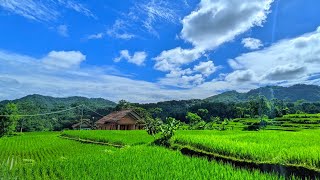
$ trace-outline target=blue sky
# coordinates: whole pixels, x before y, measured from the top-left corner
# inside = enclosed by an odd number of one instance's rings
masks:
[[[299,83],[320,85],[320,20],[319,1],[309,0],[179,0],[175,1],[163,0],[82,1],[72,0],[0,0],[0,100],[18,98],[31,94],[40,94],[60,97],[73,96],[101,97],[115,101],[125,99],[134,102],[152,102],[175,99],[205,98],[229,90],[244,92],[254,88],[269,85],[277,85],[288,86]]]

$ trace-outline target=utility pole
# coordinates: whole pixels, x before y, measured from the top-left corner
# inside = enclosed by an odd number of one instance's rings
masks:
[[[83,118],[83,105],[81,105],[81,111],[80,122],[80,126],[79,130],[83,129],[82,128]]]

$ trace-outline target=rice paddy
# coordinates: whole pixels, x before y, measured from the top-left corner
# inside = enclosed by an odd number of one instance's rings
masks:
[[[206,159],[186,157],[179,152],[166,149],[162,147],[158,147],[146,145],[137,145],[119,149],[108,146],[104,146],[91,144],[83,144],[76,141],[68,140],[60,138],[58,133],[27,133],[20,136],[0,138],[0,179],[286,179],[283,177],[272,174],[262,173],[256,170],[235,169],[230,165],[207,161]],[[134,135],[134,131],[131,131]]]
[[[260,162],[265,162],[279,164],[291,164],[320,169],[320,130],[304,130],[296,132],[276,131],[267,131],[250,132],[246,131],[178,131],[172,140],[172,143],[194,147],[205,151],[219,154],[232,157],[239,159]]]

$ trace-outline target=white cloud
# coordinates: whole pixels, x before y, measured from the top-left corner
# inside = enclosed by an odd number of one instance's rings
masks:
[[[50,68],[44,63],[42,58],[40,59],[24,55],[2,51],[0,49],[0,100],[19,98],[31,94],[39,94],[60,97],[73,96],[100,97],[116,101],[123,99],[133,102],[155,102],[174,99],[177,100],[184,99],[205,98],[227,90],[236,90],[242,92],[259,87],[260,76],[255,72],[260,72],[255,69],[252,70],[257,83],[251,83],[254,81],[238,82],[225,81],[221,79],[217,79],[207,82],[203,82],[203,76],[200,74],[194,74],[193,70],[189,68],[184,70],[180,69],[173,71],[168,76],[163,85],[161,80],[158,82],[149,82],[137,80],[130,78],[109,74],[109,67],[91,67],[89,66],[77,68]],[[320,85],[319,74],[314,73],[311,80],[306,80],[302,83]],[[290,85],[296,83],[301,83],[301,78],[296,78],[281,85]],[[164,85],[172,86],[176,82],[181,87],[187,87],[187,89],[173,89]],[[313,64],[315,69],[319,72],[319,64]],[[179,80],[173,77],[181,77]],[[242,76],[241,81],[246,76]],[[245,68],[240,71],[246,71]],[[314,60],[313,63],[318,62]]]
[[[268,47],[261,50],[243,54],[229,61],[231,67],[236,70],[248,70],[253,72],[260,81],[261,84],[273,84],[304,83],[308,84],[312,76],[320,73],[320,31],[315,31],[294,38],[281,40]]]
[[[288,64],[284,65],[276,66],[276,67],[269,70],[265,76],[267,79],[274,80],[288,80],[296,78],[298,78],[306,72],[306,67],[298,65],[299,64]]]
[[[255,26],[261,26],[266,19],[270,9],[271,4],[274,0],[267,0],[263,1],[259,0],[243,0],[245,1],[233,0],[226,1],[222,0],[201,0],[201,1],[197,9],[192,12],[182,20],[182,29],[180,38],[190,43],[195,47],[187,49],[183,49],[179,47],[161,52],[161,54],[154,58],[156,61],[154,68],[161,71],[172,71],[190,63],[199,60],[206,52],[216,48],[222,44],[233,40],[237,36],[247,31]],[[207,77],[216,70],[213,65],[210,65],[207,61],[207,64],[201,64],[203,65],[196,68],[198,69],[202,68],[207,71],[203,78]]]
[[[35,0],[0,0],[0,8],[4,8],[3,9],[15,14],[22,16],[28,19],[41,22],[45,22],[54,21],[61,17],[61,8],[71,9],[72,10],[80,13],[85,15],[89,17],[95,17],[92,12],[83,5],[72,0],[56,0],[58,1],[46,0],[41,1]]]
[[[130,64],[131,63],[135,64],[139,66],[144,65],[144,61],[145,61],[147,57],[147,53],[143,51],[137,52],[134,53],[133,56],[131,56],[128,50],[124,50],[120,51],[120,56],[114,59],[115,62],[118,62],[122,60],[123,59],[127,60]]]
[[[86,7],[82,4],[76,2],[72,0],[58,0],[59,3],[67,8],[71,9],[88,17],[91,17],[96,19],[96,16]]]
[[[136,37],[136,35],[126,32],[129,31],[130,28],[127,26],[130,25],[126,22],[122,20],[116,20],[112,27],[111,28],[107,30],[107,34],[111,37],[119,39],[128,40],[129,40]]]
[[[199,74],[190,75],[182,73],[181,72],[180,76],[175,76],[178,74],[173,75],[172,73],[168,74],[167,75],[167,76],[163,78],[160,78],[158,83],[162,85],[169,86],[177,87],[182,88],[193,88],[203,83],[205,79],[204,79],[203,75]]]
[[[51,51],[47,56],[42,59],[43,63],[51,67],[62,68],[70,68],[79,67],[80,63],[84,61],[86,58],[85,54],[84,56],[80,51]]]
[[[201,62],[193,68],[194,71],[198,71],[199,72],[205,76],[207,76],[205,77],[209,76],[214,73],[217,69],[218,68],[214,65],[213,61],[208,61],[206,62]]]
[[[150,34],[159,38],[158,28],[157,27],[162,24],[169,24],[169,23],[173,24],[178,23],[179,15],[179,8],[180,10],[182,5],[184,7],[188,5],[182,0],[173,1],[165,0],[142,0],[140,1],[134,2],[134,6],[130,8],[127,13],[123,13],[121,17],[115,21],[111,28],[108,29],[107,32],[108,35],[115,38],[127,40],[138,37],[140,37],[135,34],[143,33],[143,36]]]
[[[178,68],[182,65],[190,63],[199,58],[200,58],[201,54],[202,53],[196,50],[198,49],[182,49],[181,47],[177,47],[177,48],[165,51],[164,51],[158,56],[153,59],[156,61],[154,68],[161,71],[169,71],[174,70]]]
[[[247,48],[251,50],[256,50],[261,48],[262,46],[263,48],[263,45],[261,41],[261,40],[253,38],[246,38],[242,39],[242,42],[241,42],[245,48]]]
[[[266,20],[271,4],[274,0],[241,0],[243,1],[235,0],[200,0],[199,8],[191,13],[182,20],[183,26],[181,34],[182,38],[190,42],[196,47],[205,50],[210,50],[215,48],[226,42],[232,41],[236,36],[245,32],[255,26],[262,26],[262,23]]]
[[[225,79],[227,80],[225,81],[232,82],[240,83],[249,82],[255,82],[255,73],[251,70],[239,70],[235,71],[227,75]]]
[[[100,39],[104,37],[104,33],[96,33],[98,34],[93,34],[88,36],[87,39],[91,40],[92,39]]]
[[[193,69],[187,68],[188,69],[183,69],[179,68],[171,69],[169,73],[163,78],[159,78],[159,83],[162,85],[173,86],[183,88],[192,88],[197,86],[205,82],[205,79],[213,73],[219,68],[217,67],[216,67],[212,61],[209,61],[205,62],[201,62],[197,65],[195,65]]]
[[[175,11],[172,7],[173,6],[172,2],[160,0],[152,0],[150,1],[145,2],[147,3],[142,3],[136,4],[136,8],[133,9],[129,14],[132,18],[142,22],[143,28],[144,26],[147,30],[147,31],[157,36],[158,36],[158,34],[154,26],[157,22],[162,21],[174,23],[177,18],[177,15]],[[140,13],[141,15],[138,14]]]
[[[43,62],[43,59],[39,59],[23,55],[0,50],[0,100],[18,98],[35,93],[44,95],[60,97],[73,96],[100,97],[115,101],[119,101],[121,99],[125,99],[132,102],[155,102],[176,99],[204,98],[217,93],[221,88],[227,88],[227,85],[219,82],[212,83],[212,85],[204,84],[200,87],[195,87],[191,89],[176,89],[164,88],[160,83],[156,83],[141,81],[109,74],[106,68],[85,66],[86,68],[82,67],[74,69],[48,68],[48,65]],[[201,81],[201,75],[189,76],[187,72],[184,78],[187,81]]]
[[[68,37],[69,36],[68,31],[68,26],[66,25],[60,25],[57,27],[57,31],[61,36],[66,37]]]

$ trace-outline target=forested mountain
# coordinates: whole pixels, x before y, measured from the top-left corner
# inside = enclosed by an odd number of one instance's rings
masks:
[[[28,117],[21,117],[18,124],[18,128],[21,129],[21,128],[25,131],[31,131],[54,130],[60,130],[66,128],[70,128],[72,124],[76,123],[80,120],[83,108],[83,118],[87,118],[94,121],[93,117],[100,118],[100,116],[93,112],[88,109],[89,108],[100,114],[105,115],[109,113],[117,105],[114,102],[100,98],[71,97],[63,98],[58,98],[46,96],[38,95],[30,95],[17,100],[9,101],[4,101],[0,102],[0,108],[6,104],[10,102],[16,104],[18,108],[19,114],[26,115],[33,115],[37,114],[50,113],[58,111],[62,111],[67,109],[74,108],[74,109],[56,114],[42,116]],[[85,105],[85,107],[79,106],[81,105]]]
[[[259,107],[264,107],[267,115],[271,117],[277,116],[281,116],[288,113],[320,113],[320,87],[313,85],[295,85],[290,87],[268,86],[252,90],[246,93],[239,93],[235,91],[231,91],[227,92],[201,100],[200,99],[188,100],[175,100],[155,103],[141,104],[134,104],[124,101],[126,105],[131,104],[130,107],[140,107],[146,109],[154,118],[156,117],[165,121],[167,117],[173,117],[187,123],[186,113],[190,112],[202,114],[198,110],[204,110],[208,111],[203,118],[209,120],[213,117],[225,118],[230,119],[247,116],[254,117],[259,115]],[[16,104],[20,114],[26,114],[30,115],[42,113],[48,113],[55,112],[71,108],[74,109],[55,114],[42,116],[26,117],[19,118],[19,120],[17,128],[26,131],[61,130],[67,128],[76,123],[81,119],[82,109],[83,113],[82,119],[88,119],[93,123],[104,115],[106,115],[112,111],[120,109],[121,103],[117,104],[111,101],[100,98],[70,97],[66,98],[56,98],[47,96],[35,95],[30,95],[23,98],[11,101],[4,101],[0,102],[0,109],[9,102]],[[85,105],[85,108],[79,107],[79,105]]]
[[[269,100],[274,99],[274,98],[288,102],[295,102],[299,100],[303,100],[307,102],[319,102],[320,100],[320,86],[313,85],[309,85],[297,84],[299,85],[294,85],[289,87],[273,86],[267,86],[252,90],[246,93],[241,93],[234,91],[230,91],[217,95],[204,99],[210,102],[242,102],[249,101],[250,99],[258,97],[260,95],[264,96]]]

